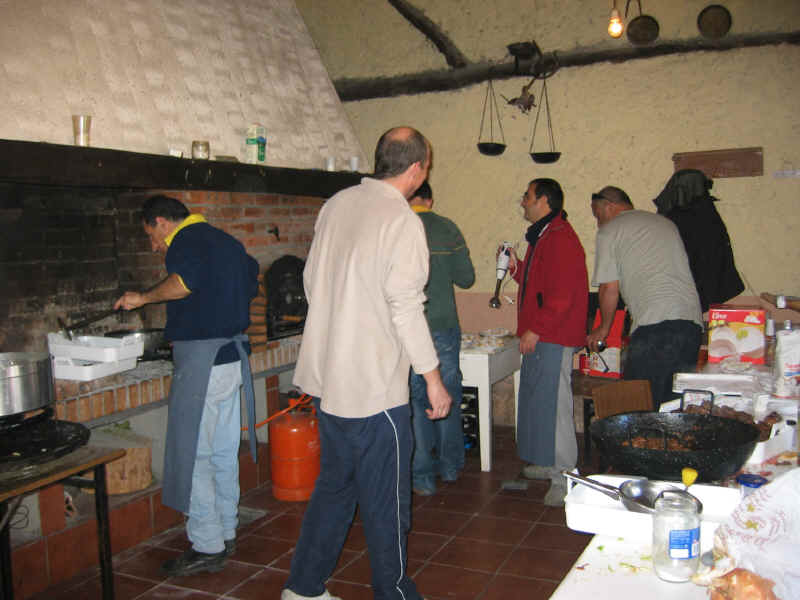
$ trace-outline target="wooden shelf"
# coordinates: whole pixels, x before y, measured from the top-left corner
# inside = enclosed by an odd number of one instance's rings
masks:
[[[331,172],[314,169],[297,169],[208,160],[197,160],[131,152],[105,148],[82,147],[25,141],[0,140],[0,182],[15,184],[111,189],[146,190],[204,190],[238,192],[275,193],[328,198],[340,190],[358,183],[363,175],[355,172]]]
[[[749,177],[763,175],[763,148],[758,147],[750,148],[726,149],[705,151],[676,153],[672,157],[675,171],[686,169],[696,169],[702,171],[710,178]]]

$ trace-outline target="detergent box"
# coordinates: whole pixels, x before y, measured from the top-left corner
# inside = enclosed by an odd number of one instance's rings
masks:
[[[708,363],[717,363],[728,357],[736,357],[742,362],[749,362],[755,364],[765,364],[765,331],[766,311],[758,307],[719,304],[710,306],[708,313]]]

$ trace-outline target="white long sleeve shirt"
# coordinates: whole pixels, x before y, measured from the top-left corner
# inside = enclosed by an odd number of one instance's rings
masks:
[[[315,232],[304,272],[304,285],[309,308],[293,382],[305,393],[320,397],[322,410],[339,417],[354,418],[367,417],[408,402],[408,377],[410,364],[418,374],[429,372],[438,366],[438,360],[424,315],[424,287],[428,278],[429,253],[422,223],[396,188],[379,180],[364,177],[360,184],[339,192],[325,203],[315,225]]]

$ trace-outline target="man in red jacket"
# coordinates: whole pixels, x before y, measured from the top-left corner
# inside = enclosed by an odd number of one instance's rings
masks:
[[[563,190],[554,179],[540,178],[530,182],[521,202],[526,220],[531,223],[526,234],[528,247],[524,261],[519,261],[512,248],[510,255],[510,267],[512,275],[519,285],[517,334],[523,356],[519,389],[517,427],[517,447],[519,456],[529,464],[523,470],[524,476],[531,479],[549,479],[551,484],[543,502],[550,506],[563,506],[567,483],[559,471],[574,468],[577,461],[577,445],[574,428],[571,377],[574,351],[584,344],[587,319],[588,297],[588,279],[584,250],[563,209]]]

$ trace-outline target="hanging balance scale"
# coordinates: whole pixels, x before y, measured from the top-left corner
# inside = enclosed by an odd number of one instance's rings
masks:
[[[531,138],[531,142],[529,150],[532,160],[536,163],[544,164],[556,162],[560,158],[561,153],[555,150],[554,138],[549,105],[549,101],[547,89],[547,78],[544,78],[542,84],[542,91],[535,118]],[[534,145],[538,123],[542,109],[544,107],[550,150],[545,152],[538,152],[534,151]]]
[[[496,156],[502,154],[506,148],[502,126],[496,98],[491,78],[489,78],[483,107],[478,141],[477,147],[480,153],[489,156]],[[487,114],[488,110],[488,123],[489,137],[488,141],[484,141],[483,135]],[[500,133],[501,142],[496,142],[494,136],[495,120]]]

